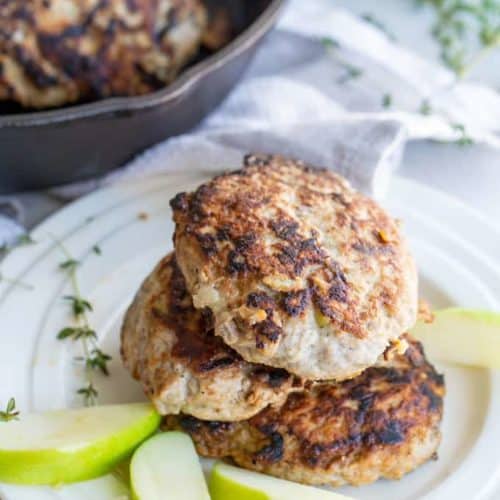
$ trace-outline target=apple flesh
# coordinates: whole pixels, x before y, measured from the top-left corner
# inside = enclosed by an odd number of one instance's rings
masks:
[[[189,436],[180,432],[171,431],[156,435],[148,440],[139,447],[132,457],[130,468],[130,476],[132,493],[134,500],[210,500],[210,498],[200,462],[192,442]]]
[[[436,311],[434,321],[430,323],[420,322],[411,330],[411,334],[422,342],[429,358],[454,363],[472,366],[500,369],[500,314],[487,311],[457,308],[449,308]]]
[[[131,454],[135,448],[158,428],[160,417],[150,404],[134,404],[102,406],[78,409],[53,411],[39,414],[21,414],[19,420],[0,422],[0,481],[8,483],[38,485],[51,485],[88,480],[106,474],[117,464]]]
[[[210,491],[212,500],[286,500],[294,499],[309,500],[352,500],[351,498],[337,493],[276,478],[259,473],[235,467],[222,463],[217,463],[212,470],[210,481]]]

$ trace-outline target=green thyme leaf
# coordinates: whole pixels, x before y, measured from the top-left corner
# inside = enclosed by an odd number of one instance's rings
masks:
[[[82,396],[87,407],[95,404],[97,400],[98,395],[98,391],[95,388],[92,383],[89,383],[88,385],[77,390],[77,394],[78,394]]]
[[[91,355],[86,361],[87,367],[91,369],[98,370],[103,374],[107,376],[109,375],[109,372],[107,364],[112,360],[112,357],[97,348],[92,350]]]
[[[36,242],[31,236],[29,233],[25,233],[17,238],[16,243],[15,241],[15,246],[23,246],[35,244]]]
[[[80,263],[80,262],[74,259],[71,258],[59,264],[60,269],[71,271],[74,271]]]
[[[0,247],[0,257],[3,257],[15,249],[19,247],[35,244],[36,242],[30,235],[28,232],[19,236],[14,242],[9,244],[3,243]]]
[[[419,108],[419,112],[423,115],[429,115],[432,113],[432,109],[430,103],[427,99],[423,99],[421,103]]]
[[[460,137],[455,141],[455,143],[462,146],[466,146],[474,144],[474,140],[467,134],[466,129],[464,125],[460,123],[453,123],[451,124],[450,124],[453,129],[460,133]]]
[[[8,402],[4,411],[0,411],[0,422],[8,422],[12,420],[18,420],[18,419],[20,412],[16,410],[16,403],[14,398],[10,398]]]
[[[77,296],[73,296],[69,295],[70,296],[64,296],[64,299],[70,302],[72,307],[73,313],[76,318],[87,311],[92,311],[93,309],[91,303],[87,300]]]
[[[345,71],[343,75],[337,80],[337,83],[342,84],[343,84],[349,81],[360,77],[363,73],[363,71],[359,68],[355,66],[346,63],[342,63],[342,66]]]
[[[78,340],[84,338],[89,338],[93,339],[97,338],[96,332],[92,329],[88,327],[84,326],[77,326],[73,327],[67,327],[62,329],[57,335],[57,339],[62,340],[69,338],[71,338],[74,340]]]
[[[396,37],[393,32],[389,31],[385,24],[376,18],[373,14],[369,13],[361,14],[361,18],[368,23],[372,25],[384,33],[390,40],[395,41],[396,41]]]
[[[321,42],[326,49],[335,49],[340,47],[340,43],[335,39],[330,37],[323,37],[322,39],[321,37]]]
[[[67,327],[61,330],[60,330],[58,334],[57,335],[57,339],[62,340],[69,338],[74,336],[77,329],[76,327]]]

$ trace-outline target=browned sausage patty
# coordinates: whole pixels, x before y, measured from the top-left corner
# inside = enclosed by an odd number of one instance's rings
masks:
[[[375,363],[390,342],[415,323],[417,308],[417,282],[416,267],[396,223],[374,201],[352,189],[346,180],[330,171],[313,168],[301,162],[276,156],[247,156],[243,169],[214,178],[191,193],[180,193],[171,202],[174,211],[176,256],[196,308],[210,307],[216,321],[215,332],[247,361],[279,367],[306,379],[344,379],[354,376]]]
[[[316,485],[366,484],[381,478],[397,479],[434,456],[441,439],[439,427],[443,412],[444,380],[426,360],[421,345],[413,340],[409,340],[409,347],[404,355],[396,354],[389,360],[381,361],[355,378],[344,382],[317,384],[303,391],[290,394],[285,404],[278,408],[267,408],[249,420],[234,423],[199,420],[189,416],[168,416],[163,426],[167,429],[182,429],[191,435],[200,454],[208,457],[229,458],[241,466],[298,482]]]
[[[143,94],[161,88],[175,77],[179,69],[197,52],[206,22],[206,11],[200,0],[0,0],[0,100],[15,101],[27,107],[43,108],[114,96],[127,96]]]
[[[270,404],[283,403],[289,392],[301,386],[293,377],[283,370],[247,363],[233,350],[224,344],[221,338],[214,336],[210,311],[193,309],[191,298],[186,291],[184,279],[176,264],[174,255],[170,254],[161,261],[143,284],[128,311],[122,329],[122,356],[125,365],[135,378],[141,382],[145,392],[161,414],[184,412],[203,419],[236,420],[250,418]]]

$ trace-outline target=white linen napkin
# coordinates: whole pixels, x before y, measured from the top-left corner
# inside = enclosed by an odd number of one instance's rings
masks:
[[[479,84],[456,81],[452,73],[439,65],[426,61],[398,44],[377,28],[326,0],[291,0],[276,28],[261,47],[246,76],[221,106],[191,133],[167,140],[146,151],[122,169],[104,178],[56,190],[59,195],[69,198],[75,197],[102,185],[165,172],[204,171],[217,172],[239,166],[243,154],[250,152],[282,153],[337,170],[350,179],[356,187],[378,198],[383,196],[392,172],[397,167],[405,141],[426,138],[447,141],[478,141],[500,148],[500,95],[494,91]],[[0,220],[0,242],[13,234]]]

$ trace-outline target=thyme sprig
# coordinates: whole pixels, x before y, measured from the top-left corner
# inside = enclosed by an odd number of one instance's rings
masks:
[[[95,374],[98,372],[106,376],[109,375],[108,363],[111,361],[112,357],[101,350],[97,344],[97,335],[91,325],[87,314],[93,310],[92,304],[81,293],[77,277],[77,270],[81,262],[73,258],[61,242],[53,238],[66,258],[59,265],[59,269],[68,274],[73,291],[72,295],[67,295],[62,298],[69,303],[75,324],[61,329],[57,335],[57,339],[62,340],[70,339],[81,342],[83,356],[75,357],[75,360],[83,363],[85,372],[85,385],[76,391],[83,399],[87,406],[96,405],[98,398],[98,392],[95,381]]]
[[[437,19],[432,29],[432,34],[440,46],[441,58],[444,63],[456,73],[458,77],[463,77],[482,59],[495,48],[500,46],[500,2],[496,0],[416,0],[421,4],[430,5],[436,12]],[[479,48],[475,51],[470,49],[472,39],[476,39]]]
[[[0,411],[0,422],[8,422],[12,420],[18,420],[20,412],[16,409],[16,403],[14,398],[10,398],[8,402],[4,411]]]

